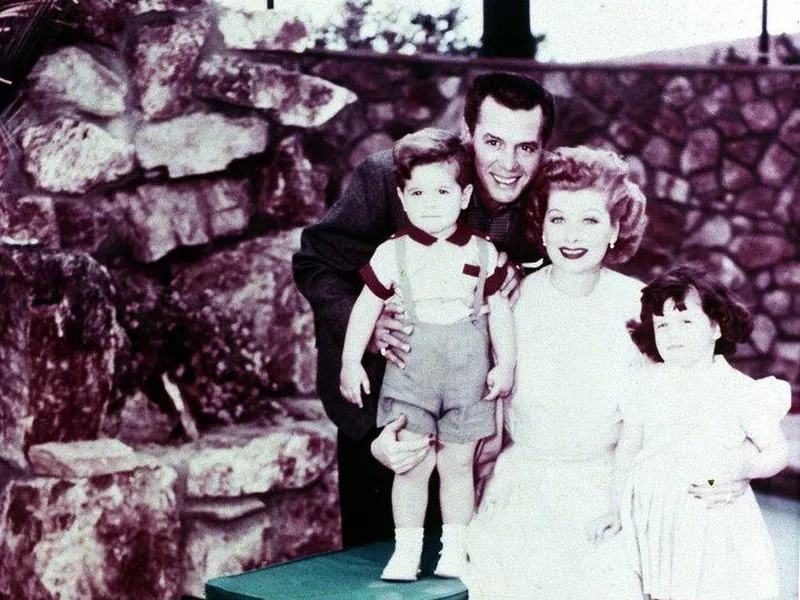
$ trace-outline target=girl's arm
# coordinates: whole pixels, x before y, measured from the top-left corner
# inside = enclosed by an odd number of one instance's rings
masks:
[[[488,393],[483,399],[488,400],[493,400],[499,397],[505,396],[511,391],[514,381],[514,372],[516,360],[516,348],[514,334],[513,316],[509,299],[496,292],[488,297],[489,310],[488,323],[492,350],[494,358],[494,366],[487,376]]]
[[[623,422],[623,428],[618,442],[615,449],[609,500],[609,511],[605,514],[590,522],[588,526],[588,536],[590,540],[597,541],[614,535],[620,531],[621,525],[620,506],[627,479],[633,467],[635,457],[641,448],[642,444],[642,429],[640,424],[632,422]]]
[[[370,394],[370,386],[368,377],[361,363],[364,353],[372,335],[373,330],[383,307],[383,301],[365,285],[354,305],[349,318],[342,357],[342,367],[340,379],[340,391],[343,397],[350,402],[362,407],[361,390],[366,394]]]

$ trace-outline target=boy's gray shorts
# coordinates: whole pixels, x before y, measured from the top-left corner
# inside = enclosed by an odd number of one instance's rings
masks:
[[[478,440],[495,432],[495,402],[482,400],[490,363],[488,323],[485,315],[473,320],[467,319],[451,324],[444,325],[416,322],[407,340],[412,350],[404,356],[405,369],[401,369],[392,363],[387,364],[378,406],[377,425],[382,427],[402,415],[407,417],[407,430],[422,435],[433,433],[443,442],[464,443]]]

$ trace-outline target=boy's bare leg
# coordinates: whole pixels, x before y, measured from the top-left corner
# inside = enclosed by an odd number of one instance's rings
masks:
[[[431,448],[420,463],[404,473],[395,475],[392,490],[393,515],[396,528],[415,527],[423,527],[428,501],[429,480],[436,463],[436,453]],[[421,438],[425,436],[404,430],[400,430],[398,437],[400,441]]]
[[[462,443],[445,443],[437,455],[437,467],[440,479],[440,499],[443,521],[441,557],[433,574],[443,577],[460,577],[466,565],[467,557],[465,543],[466,527],[471,519],[474,511],[475,498],[473,480],[473,459],[477,442]]]
[[[431,449],[425,456],[421,462],[405,473],[395,474],[392,491],[392,505],[395,524],[395,551],[381,575],[381,579],[396,581],[416,581],[422,551],[423,539],[423,526],[428,500],[428,482],[436,463],[436,454]],[[399,434],[400,440],[417,438],[421,435],[403,430]]]
[[[475,501],[473,478],[473,459],[477,442],[462,443],[444,443],[436,456],[436,464],[440,479],[440,500],[443,523],[448,524],[467,525],[473,516]]]

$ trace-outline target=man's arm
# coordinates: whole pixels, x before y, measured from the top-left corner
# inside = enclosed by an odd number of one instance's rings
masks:
[[[369,157],[357,166],[345,191],[318,223],[309,226],[302,232],[300,249],[293,257],[293,272],[296,285],[309,302],[314,313],[316,327],[323,328],[342,348],[350,312],[363,285],[358,270],[368,262],[376,247],[388,238],[397,226],[395,222],[396,214],[392,207],[392,194],[395,194],[391,158],[391,153],[387,151]]]

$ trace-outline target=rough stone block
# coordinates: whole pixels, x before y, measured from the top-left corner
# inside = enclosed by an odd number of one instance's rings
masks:
[[[195,92],[202,96],[214,98],[237,105],[274,110],[277,120],[283,124],[304,127],[317,127],[331,119],[345,106],[356,100],[355,93],[320,78],[286,70],[278,66],[258,63],[234,56],[216,55],[201,62],[197,70]]]
[[[190,104],[192,89],[191,76],[210,28],[210,20],[205,14],[195,17],[179,17],[173,23],[142,25],[135,33],[131,55],[132,82],[138,102],[145,114],[151,119],[163,119],[178,115]]]
[[[39,478],[11,482],[5,489],[0,516],[0,594],[7,598],[33,600],[174,600],[179,592],[181,574],[180,525],[175,493],[176,473],[167,467],[110,474],[83,479]]]
[[[9,251],[0,249],[0,263],[8,267],[0,274],[3,289],[11,290],[0,310],[0,381],[0,457],[22,468],[27,465],[26,452],[31,445],[53,441],[70,441],[96,438],[100,432],[104,413],[110,398],[115,366],[116,351],[120,344],[121,334],[115,317],[110,280],[105,269],[88,256],[30,250]]]
[[[291,136],[281,140],[272,163],[261,170],[262,182],[257,203],[258,211],[283,226],[310,224],[317,221],[325,211],[325,189],[328,181],[327,172],[324,167],[313,165],[304,152],[301,136]]]
[[[144,184],[132,190],[118,192],[113,196],[119,218],[125,228],[128,240],[136,257],[143,262],[152,262],[161,258],[176,247],[201,245],[221,236],[239,233],[246,228],[253,210],[248,184],[245,180],[221,179],[217,180],[183,182],[162,185]]]
[[[13,240],[17,243],[23,244],[34,243],[41,248],[60,248],[60,234],[52,197],[46,196],[27,196],[19,198],[14,198],[9,195],[0,193],[0,237],[5,241]]]
[[[165,165],[170,177],[174,178],[220,171],[236,159],[263,152],[266,148],[268,128],[266,121],[256,117],[231,118],[221,114],[209,113],[197,113],[178,117],[168,121],[141,125],[135,136],[136,155],[143,167],[149,169]]]
[[[127,82],[113,71],[101,63],[86,51],[74,46],[67,46],[43,58],[37,65],[31,77],[32,93],[35,98],[48,105],[60,102],[72,104],[85,112],[104,117],[119,115],[125,111],[125,98],[128,91]]]
[[[26,172],[32,176],[36,187],[50,192],[83,193],[100,184],[115,181],[131,172],[134,166],[133,146],[113,137],[96,125],[64,117],[60,117],[44,125],[31,126],[23,131],[21,141],[23,152],[23,165]]]

